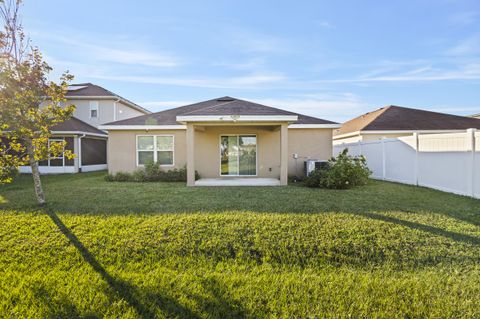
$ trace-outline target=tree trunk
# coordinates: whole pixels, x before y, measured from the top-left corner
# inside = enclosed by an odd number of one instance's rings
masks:
[[[38,161],[35,160],[35,153],[32,142],[29,138],[26,142],[27,154],[28,152],[30,166],[32,171],[32,175],[34,183],[34,187],[37,200],[38,204],[42,206],[46,204],[45,194],[44,194],[39,171],[39,166]]]

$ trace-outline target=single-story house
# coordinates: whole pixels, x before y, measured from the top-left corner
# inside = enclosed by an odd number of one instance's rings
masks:
[[[448,133],[463,132],[470,128],[480,129],[480,120],[474,118],[454,115],[391,105],[379,109],[359,116],[342,124],[342,126],[334,131],[333,141],[334,145],[345,143],[351,143],[365,141],[371,141],[386,138],[393,138],[410,135],[414,133]]]
[[[286,185],[289,175],[299,175],[303,170],[303,160],[308,159],[326,160],[332,156],[332,131],[341,125],[333,122],[251,102],[230,97],[219,98],[102,125],[100,129],[108,131],[108,173],[132,172],[150,161],[158,162],[165,170],[187,166],[188,186],[201,185],[202,181],[195,182],[195,170],[203,180],[226,181],[233,178],[252,184],[260,179],[275,181],[279,185]]]

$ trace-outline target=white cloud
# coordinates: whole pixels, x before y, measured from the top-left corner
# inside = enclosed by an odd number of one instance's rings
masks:
[[[476,106],[458,106],[460,105],[454,106],[449,106],[443,105],[445,106],[436,106],[431,110],[438,112],[455,114],[467,116],[480,113],[480,105]]]
[[[321,27],[323,28],[330,29],[334,28],[334,25],[331,23],[327,21],[323,20],[324,21],[318,21],[316,24]]]
[[[170,54],[149,50],[144,48],[133,39],[126,40],[112,39],[106,40],[101,43],[96,43],[87,41],[81,36],[72,36],[54,35],[48,34],[48,40],[57,42],[64,46],[68,47],[75,56],[81,56],[83,60],[87,60],[118,63],[122,64],[148,66],[148,67],[169,68],[178,66],[183,63],[179,59]],[[37,36],[46,36],[41,33],[36,33]],[[68,49],[63,50],[67,51]]]
[[[216,62],[212,63],[213,66],[217,66],[224,67],[232,69],[240,70],[244,70],[257,71],[264,68],[265,63],[265,59],[260,57],[255,57],[242,61],[234,61],[236,62],[224,61]]]
[[[377,75],[374,72],[368,73],[356,78],[348,79],[319,80],[320,83],[357,83],[380,82],[414,82],[437,81],[460,80],[476,80],[480,79],[480,64],[473,63],[461,65],[456,67],[456,69],[450,70],[444,68],[440,69],[440,68],[435,69],[430,66],[425,66],[398,73],[393,73],[381,75]],[[385,71],[380,73],[389,73]]]
[[[476,56],[480,55],[480,32],[460,41],[456,46],[446,51],[447,55],[456,56]]]
[[[458,12],[452,15],[449,19],[450,23],[455,26],[465,26],[470,25],[478,21],[479,16],[480,16],[478,12],[472,11],[466,11],[464,12]]]
[[[183,106],[191,104],[198,102],[199,101],[178,100],[172,100],[168,101],[155,101],[139,102],[138,104],[144,107],[153,112],[156,112],[166,110],[172,108]]]
[[[121,81],[127,82],[142,83],[157,84],[181,86],[191,87],[212,88],[237,89],[256,89],[263,85],[280,82],[286,80],[286,77],[280,74],[251,74],[242,76],[230,77],[223,77],[215,78],[211,77],[201,78],[184,78],[166,77],[146,76],[124,75],[92,74],[90,77],[99,79]]]
[[[228,36],[232,45],[238,48],[242,51],[248,53],[272,53],[285,52],[289,46],[285,42],[285,40],[280,38],[243,29],[234,29],[229,31]]]
[[[356,116],[355,114],[360,114],[368,111],[368,105],[357,96],[350,93],[344,93],[340,94],[324,94],[308,95],[285,98],[257,98],[249,99],[258,103],[283,109],[311,116],[339,122],[343,122]]]

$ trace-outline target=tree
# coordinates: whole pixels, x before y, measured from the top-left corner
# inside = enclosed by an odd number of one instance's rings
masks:
[[[7,183],[12,181],[13,174],[18,171],[18,166],[29,165],[31,168],[37,202],[43,206],[46,202],[39,171],[39,161],[64,153],[65,157],[70,158],[74,156],[70,151],[64,151],[65,142],[48,143],[52,127],[68,119],[72,116],[75,106],[66,104],[66,95],[68,83],[74,78],[67,72],[62,75],[58,84],[48,80],[48,74],[53,70],[43,59],[42,55],[38,48],[30,45],[30,41],[25,36],[19,16],[19,9],[21,5],[21,0],[0,0],[0,16],[4,23],[4,30],[0,32],[0,130],[1,134],[0,151],[0,183]]]

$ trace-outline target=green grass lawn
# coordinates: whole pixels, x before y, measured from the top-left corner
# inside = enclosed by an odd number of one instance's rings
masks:
[[[30,176],[21,176],[15,183],[0,187],[0,317],[11,318],[175,318],[344,318],[474,318],[480,316],[480,201],[427,189],[376,181],[364,187],[344,191],[311,189],[296,185],[285,187],[186,188],[182,183],[108,183],[103,180],[104,173],[85,174],[43,177],[49,207],[43,211],[36,209]]]

